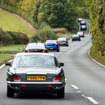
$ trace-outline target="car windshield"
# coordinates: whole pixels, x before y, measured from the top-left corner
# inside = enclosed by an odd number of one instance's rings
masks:
[[[30,49],[35,48],[37,49],[38,48],[42,49],[40,48],[44,49],[45,49],[45,48],[44,44],[31,44],[27,45],[28,50],[30,47]]]
[[[76,34],[83,34],[83,32],[79,32]]]
[[[73,37],[78,37],[80,35],[77,34],[75,35],[71,36]]]
[[[58,41],[65,41],[67,39],[65,38],[58,38]]]
[[[56,43],[56,40],[47,40],[46,43]]]
[[[46,67],[57,67],[57,64],[55,60],[54,56],[40,55],[20,55],[22,56],[17,56],[14,61],[12,66],[15,67],[43,67],[41,66]]]

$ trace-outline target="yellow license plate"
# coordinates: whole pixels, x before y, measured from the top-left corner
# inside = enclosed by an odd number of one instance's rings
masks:
[[[60,44],[63,45],[63,43]]]
[[[52,49],[54,48],[49,48]]]
[[[27,76],[27,80],[46,80],[46,76]]]

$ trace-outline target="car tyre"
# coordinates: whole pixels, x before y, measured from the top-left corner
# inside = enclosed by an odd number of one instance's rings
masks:
[[[57,49],[57,52],[61,51],[59,50],[61,49]]]
[[[8,86],[7,87],[7,97],[14,97],[14,90]]]
[[[62,88],[59,90],[58,90],[57,94],[57,98],[64,98],[65,92],[65,88],[64,87]]]
[[[68,46],[68,45],[69,44],[65,45]]]

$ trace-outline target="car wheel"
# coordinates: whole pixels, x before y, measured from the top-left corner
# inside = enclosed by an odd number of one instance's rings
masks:
[[[78,40],[81,41],[81,39]]]
[[[57,51],[58,52],[61,50],[58,48]]]
[[[68,46],[68,45],[69,44],[65,45]]]
[[[64,98],[65,92],[65,88],[64,87],[62,88],[59,90],[58,90],[57,94],[57,98]]]
[[[14,90],[8,86],[7,87],[7,97],[14,97]]]

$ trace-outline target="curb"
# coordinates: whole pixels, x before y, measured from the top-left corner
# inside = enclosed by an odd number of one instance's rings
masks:
[[[102,64],[93,59],[90,55],[90,51],[89,49],[88,54],[89,58],[96,63],[101,66],[105,68],[105,66]]]
[[[1,69],[5,66],[5,62],[4,64],[0,66],[0,70]],[[10,61],[6,61],[8,62],[12,62],[14,60],[8,60]]]

